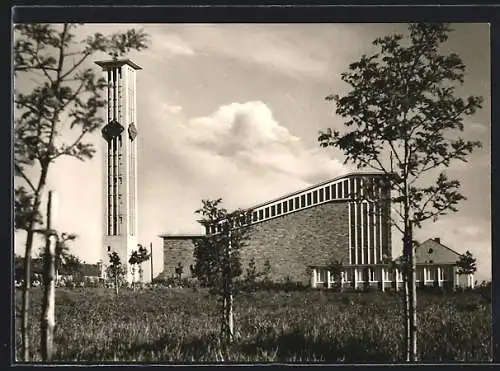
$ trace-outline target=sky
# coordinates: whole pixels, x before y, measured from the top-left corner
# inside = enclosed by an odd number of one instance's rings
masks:
[[[324,99],[328,94],[344,94],[349,87],[341,81],[340,74],[365,53],[370,55],[376,51],[371,43],[375,37],[407,31],[405,24],[86,24],[76,30],[77,38],[83,38],[96,32],[109,33],[130,28],[141,28],[150,35],[150,48],[140,52],[131,52],[128,57],[144,69],[137,72],[139,238],[140,244],[153,245],[154,275],[161,273],[163,262],[162,240],[158,235],[166,233],[202,233],[194,212],[204,199],[222,198],[227,209],[251,206],[337,176],[353,170],[343,164],[343,154],[335,150],[321,148],[317,142],[318,132],[329,127],[342,130],[343,120],[335,114],[335,104]],[[480,95],[484,97],[483,109],[465,120],[464,137],[469,140],[480,140],[484,147],[474,152],[467,163],[455,163],[446,171],[450,177],[460,180],[467,200],[460,203],[458,212],[423,224],[422,228],[414,231],[420,241],[439,236],[442,243],[460,253],[470,250],[478,260],[477,281],[491,279],[491,249],[490,166],[491,150],[490,53],[489,24],[452,24],[454,30],[442,48],[444,52],[457,52],[466,65],[465,84],[457,91],[462,95]],[[98,151],[93,159],[83,162],[70,158],[61,158],[50,168],[48,188],[57,192],[57,225],[59,229],[79,235],[71,245],[71,252],[89,263],[98,262],[102,249],[102,153],[104,142],[99,131],[89,136]],[[25,234],[15,233],[15,253],[24,254]],[[401,235],[393,231],[393,257],[401,252]],[[14,82],[17,90],[30,87],[29,79],[20,78]],[[106,55],[96,55],[86,66],[92,66],[95,60],[106,59]],[[76,135],[68,130],[62,134],[65,140]],[[149,277],[149,267],[145,267],[145,277]]]

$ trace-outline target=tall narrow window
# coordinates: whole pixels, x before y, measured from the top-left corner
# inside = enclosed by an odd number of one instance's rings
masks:
[[[336,188],[336,184],[332,184],[331,187],[331,197],[332,199],[336,199],[337,197]]]
[[[319,191],[319,202],[323,202],[324,200],[324,190],[322,187]]]
[[[356,178],[356,185],[357,193],[356,195],[358,199],[361,197],[362,193],[362,181],[360,177]]]
[[[312,200],[311,193],[310,191],[308,194],[307,192],[307,206],[310,206],[312,204]]]
[[[293,211],[294,209],[293,199],[290,199],[288,202],[289,206],[288,204],[289,208],[289,211]]]
[[[283,203],[283,213],[287,213],[288,211],[288,203],[289,202],[285,201]]]
[[[369,221],[368,226],[369,236],[370,258],[370,262],[375,263],[377,263],[376,249],[375,230],[375,224],[376,220],[374,216],[375,211],[374,209],[374,205],[372,204],[368,204],[368,217]]]
[[[326,201],[330,200],[330,187],[328,186],[324,188],[325,192],[325,200],[328,200]]]
[[[265,217],[268,218],[269,218],[269,207],[266,207],[265,210]]]
[[[295,200],[295,210],[300,208],[299,197],[296,197]]]
[[[313,204],[319,203],[318,202],[318,192],[317,190],[313,192]]]
[[[278,205],[277,203],[277,215],[280,215],[281,213],[281,206],[282,206],[280,202]]]
[[[305,195],[302,195],[301,198],[301,207],[305,207],[306,205],[306,199]]]
[[[274,217],[276,213],[276,209],[274,204],[272,207],[271,205],[271,216]]]
[[[355,257],[356,239],[356,229],[355,208],[355,204],[350,202],[349,206],[350,220],[350,247],[352,254],[352,260],[353,264],[357,264]]]
[[[356,239],[358,260],[358,264],[363,262],[362,261],[362,238],[361,211],[361,204],[357,202],[356,204],[355,202],[356,212]]]
[[[362,203],[362,210],[363,214],[362,216],[363,222],[362,226],[363,236],[363,246],[364,262],[368,264],[368,253],[369,255],[368,246],[368,205],[365,201],[365,203]]]
[[[258,217],[258,213],[257,212],[253,212],[252,214],[252,218],[254,222],[257,221]]]
[[[262,208],[260,211],[259,209],[259,220],[261,220],[265,217],[264,216]]]

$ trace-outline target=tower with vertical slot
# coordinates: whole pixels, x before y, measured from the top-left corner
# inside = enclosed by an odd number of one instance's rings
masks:
[[[107,85],[106,90],[107,103],[106,110],[106,125],[102,128],[103,145],[103,234],[102,259],[105,265],[109,263],[108,253],[117,252],[123,265],[127,270],[126,277],[128,282],[132,281],[131,267],[128,263],[131,252],[137,248],[138,241],[137,172],[137,128],[136,95],[136,72],[142,68],[128,59],[114,60],[94,62],[102,68]]]

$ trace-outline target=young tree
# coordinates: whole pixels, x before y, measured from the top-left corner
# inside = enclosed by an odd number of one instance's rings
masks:
[[[140,258],[139,254],[137,250],[133,250],[129,258],[128,262],[131,267],[132,275],[132,286],[135,292],[136,286],[136,279],[135,274],[136,270],[136,266],[139,264]]]
[[[67,242],[75,239],[77,235],[62,233],[60,236],[53,227],[53,211],[53,191],[49,191],[47,208],[46,235],[46,241],[45,250],[42,254],[43,268],[43,289],[42,312],[40,327],[41,331],[40,344],[41,353],[43,361],[51,361],[54,353],[54,346],[53,341],[54,337],[55,317],[55,292],[57,261],[65,258],[62,256],[68,249]]]
[[[476,262],[477,262],[476,258],[474,258],[471,252],[467,250],[464,255],[462,253],[456,263],[457,267],[457,273],[460,275],[467,275],[469,276],[475,273],[477,270]],[[473,286],[471,281],[469,286]]]
[[[333,277],[336,285],[341,292],[343,291],[343,287],[342,278],[344,268],[343,267],[343,262],[340,260],[335,260],[329,265],[328,269]]]
[[[82,268],[83,268],[81,260],[77,256],[70,254],[68,254],[65,259],[65,261],[64,265],[62,265],[61,269],[61,273],[66,275],[70,275],[74,278],[81,274]]]
[[[137,259],[137,263],[139,272],[139,280],[141,284],[142,286],[144,282],[143,273],[143,269],[142,264],[150,259],[151,255],[146,248],[139,244],[138,247],[136,259]]]
[[[175,275],[180,286],[181,282],[183,271],[183,265],[179,262],[176,268],[175,269]]]
[[[203,239],[195,241],[195,271],[204,279],[208,277],[206,281],[210,285],[212,292],[219,296],[221,305],[221,342],[226,345],[234,339],[233,296],[235,292],[235,281],[242,273],[239,250],[247,245],[249,227],[245,225],[251,212],[239,210],[230,213],[225,209],[220,207],[221,199],[215,200],[202,200],[203,207],[195,211],[202,217],[197,221],[205,227],[217,226],[217,232],[209,235]],[[211,260],[206,262],[207,257]]]
[[[415,265],[412,243],[412,227],[420,228],[423,222],[457,210],[457,204],[465,198],[460,192],[460,184],[458,180],[449,179],[444,171],[435,176],[439,170],[448,167],[453,160],[467,161],[467,156],[482,144],[477,141],[467,141],[453,134],[464,129],[464,117],[474,114],[481,107],[482,98],[477,96],[457,97],[456,86],[464,81],[465,65],[455,52],[444,56],[440,51],[440,45],[446,41],[451,28],[446,24],[409,24],[407,38],[399,34],[378,38],[372,43],[381,50],[372,56],[363,55],[359,61],[350,64],[348,72],[342,73],[341,77],[352,89],[343,96],[332,95],[325,98],[336,103],[336,113],[346,119],[345,127],[352,130],[342,133],[329,129],[325,132],[320,132],[319,141],[322,147],[333,146],[345,152],[345,163],[355,164],[359,168],[369,168],[385,174],[390,182],[393,210],[393,224],[403,235],[403,253],[408,262],[406,276],[411,288],[410,318],[411,322],[410,361],[417,361]]]
[[[123,282],[123,277],[125,274],[125,269],[122,264],[119,255],[115,252],[111,252],[113,253],[109,253],[109,264],[106,271],[107,276],[112,279],[114,283],[116,297],[119,295],[119,287],[122,280]]]
[[[56,284],[58,281],[60,272],[66,265],[70,256],[69,252],[68,241],[74,241],[77,236],[73,234],[62,233],[58,239],[56,240],[54,262]],[[40,259],[44,260],[46,256],[46,252],[45,247],[39,255]]]
[[[267,283],[271,281],[270,274],[271,276],[272,268],[269,259],[265,259],[267,260],[264,263],[263,269],[262,271],[263,281]]]
[[[247,267],[245,280],[251,285],[255,284],[256,281],[259,275],[257,271],[254,257],[252,257],[249,262]]]
[[[464,255],[462,253],[456,263],[458,269],[457,272],[459,275],[473,274],[477,271],[476,263],[478,259],[474,258],[471,252],[467,250]]]
[[[141,50],[147,47],[147,35],[142,31],[133,29],[108,35],[97,33],[80,40],[76,38],[77,24],[47,24],[18,24],[14,26],[14,72],[16,81],[29,81],[30,87],[21,92],[17,83],[15,92],[14,157],[14,167],[16,179],[15,203],[16,209],[16,228],[26,231],[25,276],[23,291],[22,320],[22,353],[24,361],[29,361],[28,334],[28,321],[31,255],[35,231],[40,229],[40,214],[41,198],[44,193],[51,164],[64,155],[81,160],[91,159],[95,151],[92,143],[86,141],[89,135],[103,125],[103,119],[96,114],[107,103],[101,93],[105,85],[105,79],[97,76],[91,68],[83,68],[91,56],[103,52],[115,57],[123,56],[131,50]],[[69,144],[62,141],[62,136],[72,130],[75,140]]]
[[[192,274],[198,281],[201,287],[211,288],[216,286],[218,275],[218,260],[219,252],[212,248],[213,244],[211,240],[205,238],[193,241],[194,245],[194,252],[193,252],[195,263],[193,267]]]

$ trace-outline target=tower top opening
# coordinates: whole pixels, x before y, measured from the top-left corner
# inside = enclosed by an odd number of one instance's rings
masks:
[[[97,61],[94,63],[98,65],[104,70],[107,70],[125,65],[129,65],[130,66],[136,70],[142,70],[142,67],[141,67],[133,62],[129,59],[115,59],[117,60]]]

